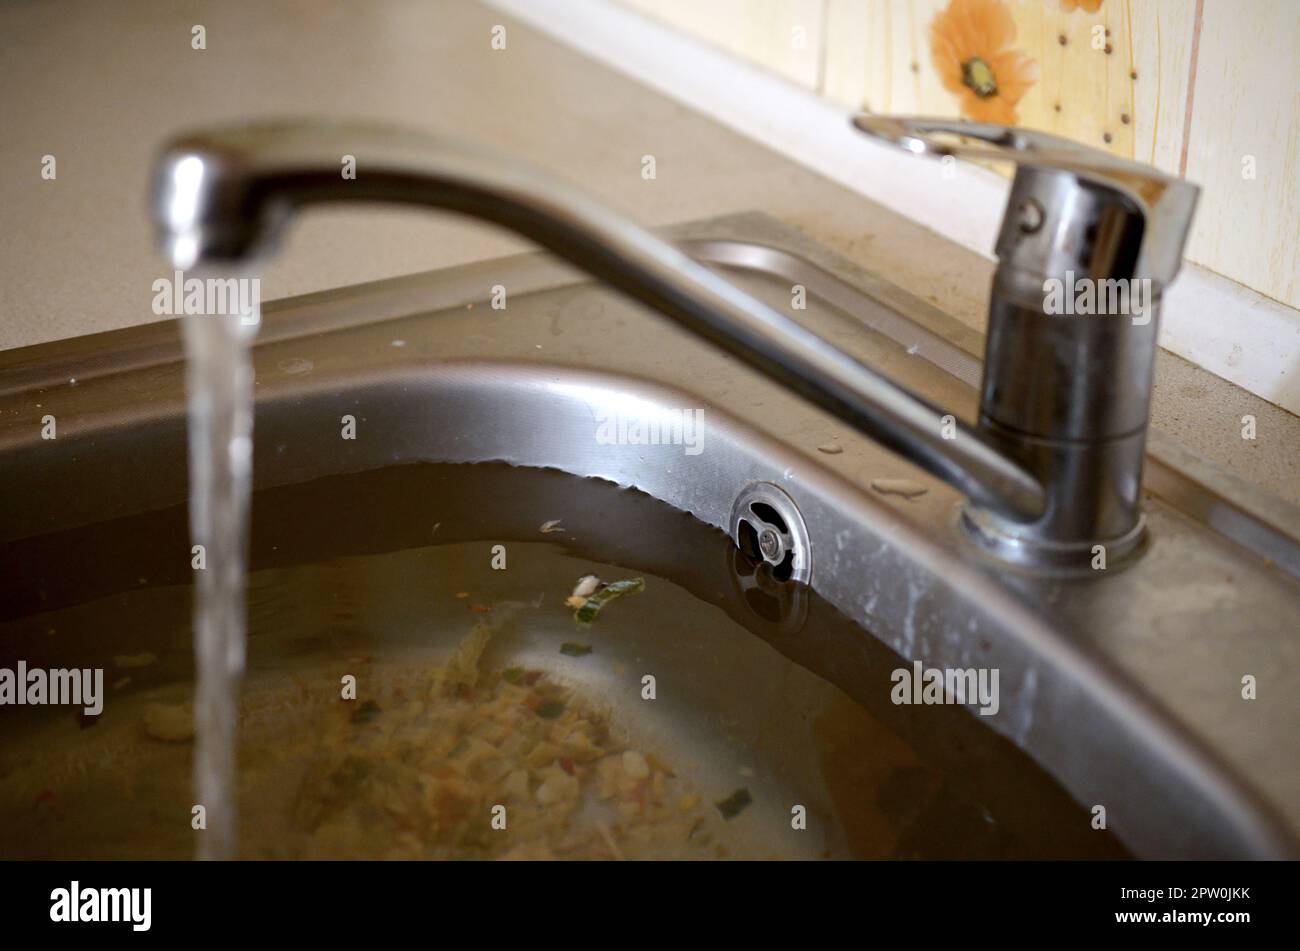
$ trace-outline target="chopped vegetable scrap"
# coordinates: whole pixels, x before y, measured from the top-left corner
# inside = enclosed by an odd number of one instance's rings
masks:
[[[351,713],[351,721],[355,724],[366,724],[374,720],[380,712],[381,708],[374,700],[366,700],[356,709]]]
[[[733,856],[723,820],[702,809],[699,794],[650,753],[625,746],[623,730],[616,728],[579,692],[539,670],[518,666],[485,670],[480,663],[493,631],[481,621],[444,667],[403,671],[402,684],[413,700],[366,702],[337,726],[295,734],[311,749],[308,767],[289,804],[287,835],[273,854],[318,858],[380,854],[392,858],[689,858]],[[506,806],[509,826],[497,830],[490,822],[494,803]]]
[[[593,649],[591,645],[577,643],[575,642],[564,642],[561,646],[560,651],[563,655],[574,657],[584,656],[592,653]]]
[[[644,592],[645,584],[644,579],[638,578],[614,582],[601,588],[590,595],[580,608],[575,613],[575,620],[581,628],[591,625],[606,604],[626,594]]]
[[[540,717],[544,719],[554,719],[560,716],[565,710],[565,705],[563,701],[551,699],[546,701],[536,708],[534,712]]]
[[[747,788],[739,788],[728,797],[715,804],[724,819],[731,820],[737,816],[752,803],[752,797]]]
[[[194,735],[193,705],[186,703],[171,703],[151,702],[143,708],[143,722],[147,736],[167,742],[185,742],[191,740]]]
[[[601,583],[599,578],[594,575],[586,575],[580,578],[571,595],[566,600],[566,606],[575,609],[582,607],[590,595],[598,589]]]
[[[340,703],[338,674],[359,659],[348,652],[313,669],[296,668],[289,688],[280,677],[250,678],[240,696],[241,857],[252,859],[668,859],[750,857],[758,853],[741,837],[687,778],[633,740],[632,724],[618,721],[598,696],[525,662],[488,663],[487,656],[513,608],[498,600],[490,614],[472,617],[471,628],[448,656],[419,654],[366,664],[365,698]],[[82,815],[81,803],[190,801],[194,707],[169,690],[123,697],[118,714],[95,727],[96,744],[117,730],[150,765],[123,775],[106,798],[102,787],[77,785],[78,770],[31,777],[0,769],[0,817],[17,808]],[[158,824],[149,854],[186,855],[193,846],[188,822]],[[43,855],[48,848],[48,823],[34,822],[19,854]],[[644,585],[639,578],[587,592],[597,605]],[[569,656],[584,656],[592,646],[574,641],[561,648]],[[100,747],[79,739],[91,762],[101,761]],[[105,858],[134,857],[106,846]]]

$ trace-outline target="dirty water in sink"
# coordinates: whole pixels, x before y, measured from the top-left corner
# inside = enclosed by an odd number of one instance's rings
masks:
[[[1116,837],[1090,829],[1089,814],[1029,759],[960,707],[892,705],[890,672],[906,663],[801,585],[778,583],[739,554],[723,534],[643,494],[554,472],[506,467],[420,464],[334,477],[254,494],[248,599],[248,659],[239,710],[239,855],[244,857],[939,858],[1124,857]],[[0,618],[3,665],[104,667],[107,698],[98,718],[56,707],[5,707],[0,728],[0,857],[186,857],[210,834],[190,829],[194,746],[185,705],[194,698],[189,565],[173,554],[188,547],[185,509],[179,507],[4,545],[0,559],[13,593]],[[591,574],[606,582],[644,578],[644,589],[607,602],[588,628],[565,602],[580,577]],[[347,678],[355,678],[355,699],[343,699]]]

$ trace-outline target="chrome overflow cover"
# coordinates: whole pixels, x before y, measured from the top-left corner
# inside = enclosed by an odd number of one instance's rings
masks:
[[[810,544],[806,526],[793,500],[781,489],[772,483],[756,482],[745,487],[733,505],[728,523],[730,536],[737,547],[753,560],[767,563],[778,581],[796,581],[807,585],[811,576]]]

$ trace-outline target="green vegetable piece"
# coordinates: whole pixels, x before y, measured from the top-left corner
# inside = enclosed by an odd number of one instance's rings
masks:
[[[580,627],[586,627],[590,625],[604,606],[611,601],[625,594],[642,592],[646,586],[643,578],[618,581],[610,584],[590,596],[587,600],[575,613],[575,620]]]
[[[512,667],[506,669],[503,673],[503,679],[512,684],[518,684],[523,680],[525,672],[522,667]]]
[[[729,820],[733,819],[752,803],[752,797],[747,788],[739,788],[725,799],[715,804],[724,819]]]
[[[586,655],[592,653],[593,648],[589,645],[572,642],[564,642],[560,648],[560,652],[566,656],[577,657]]]
[[[544,719],[554,719],[560,716],[565,710],[565,703],[559,700],[549,700],[536,709],[536,715]]]

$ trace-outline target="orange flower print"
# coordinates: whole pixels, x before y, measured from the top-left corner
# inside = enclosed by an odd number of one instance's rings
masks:
[[[936,16],[930,27],[930,42],[933,63],[945,88],[959,97],[960,114],[977,121],[1014,125],[1018,119],[1015,107],[1038,78],[1038,65],[1021,50],[1010,48],[1016,37],[1015,24],[1005,3],[1000,0],[951,0],[947,8]]]
[[[1104,0],[1061,0],[1061,9],[1067,13],[1080,9],[1088,13],[1095,13],[1099,11]]]

